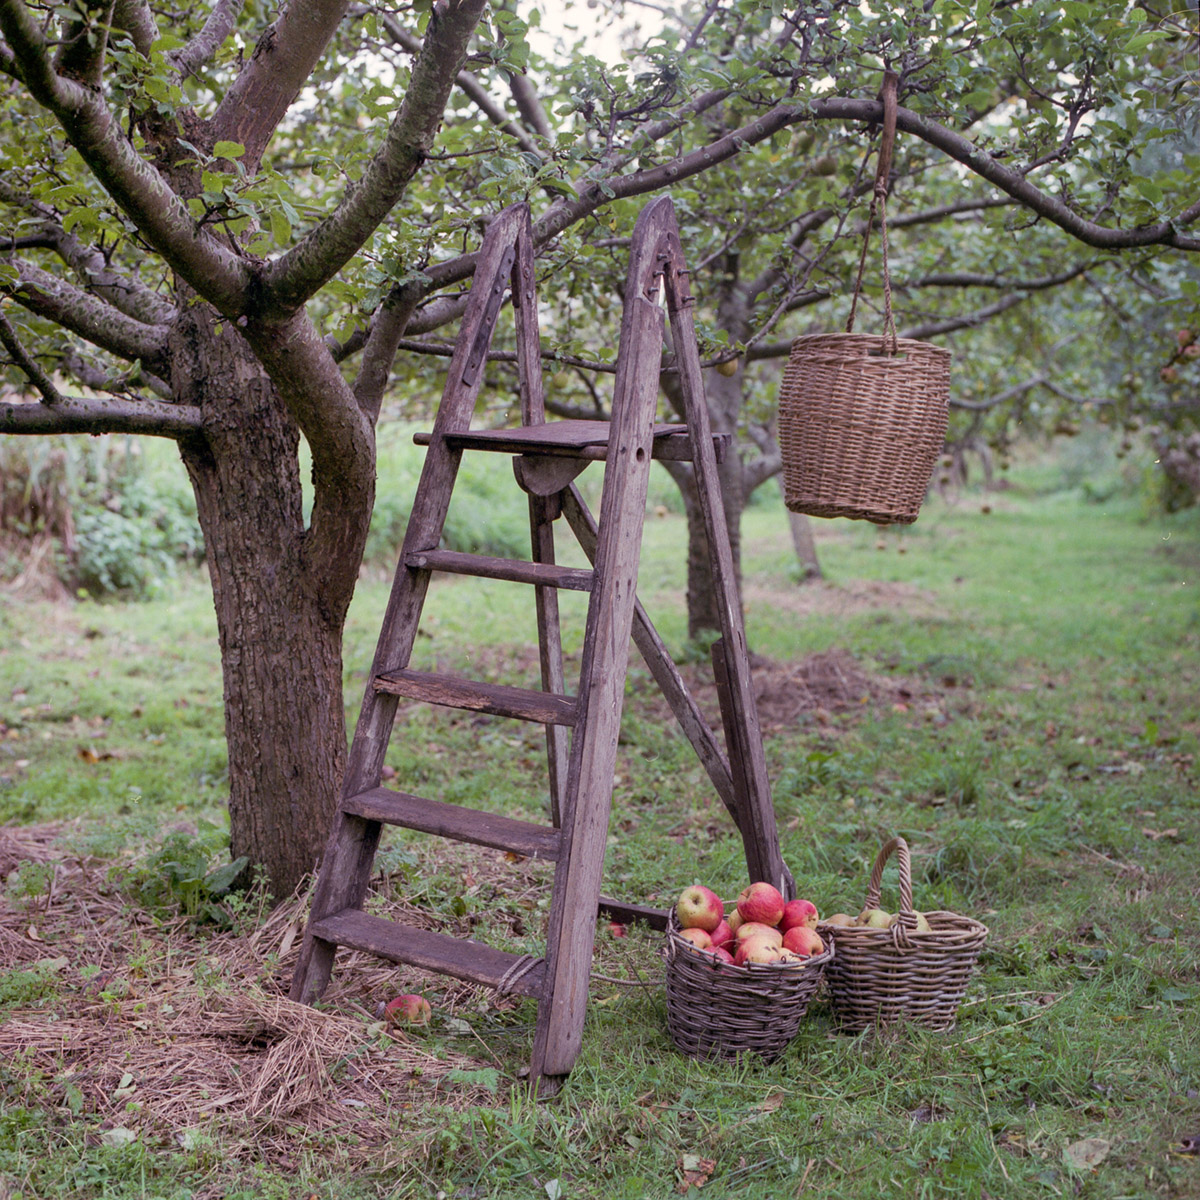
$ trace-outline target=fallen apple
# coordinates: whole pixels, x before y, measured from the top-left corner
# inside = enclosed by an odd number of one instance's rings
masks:
[[[693,885],[684,889],[676,903],[676,915],[682,928],[697,928],[710,931],[716,928],[724,918],[724,907],[719,897],[710,889],[701,885]]]
[[[432,1013],[431,1007],[424,997],[414,994],[402,994],[388,1001],[384,1008],[383,1016],[386,1023],[393,1025],[425,1025],[429,1023]]]
[[[761,881],[750,885],[740,893],[737,902],[737,910],[747,922],[754,922],[772,926],[777,925],[783,915],[785,902],[780,892],[771,884]]]
[[[780,929],[785,932],[790,929],[802,925],[815,929],[819,919],[818,911],[814,903],[808,899],[798,898],[787,902],[780,920],[778,924]]]

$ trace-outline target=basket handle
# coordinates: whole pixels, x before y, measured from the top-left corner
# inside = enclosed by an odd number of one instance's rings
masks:
[[[886,216],[886,201],[896,136],[899,75],[888,68],[885,72],[879,96],[883,103],[883,127],[877,163],[876,175],[846,329],[849,334],[853,329],[871,233],[877,208],[880,216],[885,314],[885,338],[888,353],[894,355],[897,351],[897,338],[892,307]]]
[[[906,841],[902,836],[897,835],[890,840],[880,849],[871,872],[864,909],[879,908],[881,896],[883,873],[888,858],[895,852],[899,871],[900,913],[914,915],[912,892],[910,855]]]

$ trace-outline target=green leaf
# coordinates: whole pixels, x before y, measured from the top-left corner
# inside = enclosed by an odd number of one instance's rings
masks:
[[[483,1087],[486,1091],[497,1092],[499,1084],[499,1074],[496,1068],[484,1068],[472,1070],[455,1068],[448,1073],[446,1077],[449,1081],[470,1086]]]
[[[229,863],[215,869],[204,877],[204,889],[212,896],[217,897],[226,894],[239,875],[243,872],[249,863],[249,857],[243,855]]]
[[[1123,53],[1131,54],[1139,52],[1155,42],[1172,36],[1169,32],[1160,30],[1141,32],[1133,35],[1122,48]]]
[[[285,246],[290,243],[292,232],[292,226],[287,216],[282,209],[273,209],[269,216],[272,237],[277,245]]]
[[[1140,179],[1134,182],[1138,192],[1147,200],[1153,204],[1157,204],[1161,202],[1163,198],[1163,193],[1161,189],[1158,185],[1147,179]]]
[[[245,152],[244,144],[226,140],[218,140],[213,147],[213,153],[216,158],[233,159],[241,157]]]

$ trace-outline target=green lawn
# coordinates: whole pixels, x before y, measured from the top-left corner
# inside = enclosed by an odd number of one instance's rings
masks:
[[[745,515],[745,600],[784,854],[802,890],[824,910],[858,911],[878,846],[897,831],[911,844],[917,907],[969,913],[989,925],[990,939],[955,1032],[840,1036],[820,1002],[780,1062],[697,1063],[668,1041],[657,936],[600,934],[583,1055],[560,1097],[535,1106],[516,1078],[529,1055],[533,1005],[361,962],[338,973],[322,1028],[255,1079],[302,1067],[315,1090],[302,1104],[213,1104],[256,1071],[283,1037],[263,1014],[289,975],[302,896],[271,917],[250,897],[210,903],[199,876],[218,863],[225,765],[214,623],[203,579],[191,576],[152,602],[55,605],[9,594],[0,599],[0,858],[9,878],[0,914],[0,1197],[668,1197],[702,1183],[704,1197],[1200,1197],[1200,1158],[1182,1151],[1200,1132],[1200,873],[1196,851],[1200,693],[1200,525],[1194,513],[1152,518],[1126,493],[1096,504],[1048,485],[1040,462],[1004,491],[931,501],[917,525],[898,531],[845,522],[820,522],[821,583],[796,584],[782,510],[774,496]],[[606,868],[606,891],[661,905],[696,879],[732,896],[745,884],[744,861],[724,811],[637,662],[631,670]],[[386,844],[372,904],[535,953],[547,902],[545,873],[502,857],[397,834]],[[402,714],[388,762],[411,790],[535,817],[544,805],[539,736],[511,723],[414,710]],[[449,580],[432,588],[422,659],[518,682],[533,672],[531,607],[520,588]],[[669,643],[703,685],[703,654],[685,642],[681,516],[669,511],[648,520],[640,592]],[[347,709],[353,719],[388,585],[376,571],[359,586],[346,637]],[[399,990],[424,990],[436,1012],[429,1032],[390,1038],[373,1020],[376,1004]],[[192,1037],[211,1049],[211,1089],[179,1057]],[[256,1033],[237,1041],[220,1022],[250,1007]],[[583,601],[565,596],[569,650],[577,646]],[[24,1052],[4,1040],[5,1025],[35,1035]],[[155,1053],[179,1081],[154,1078]]]

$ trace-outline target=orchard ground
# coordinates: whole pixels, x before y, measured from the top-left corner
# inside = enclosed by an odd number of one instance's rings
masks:
[[[823,582],[797,584],[780,503],[753,506],[745,521],[745,599],[768,758],[786,858],[802,889],[826,911],[858,911],[877,848],[896,831],[912,846],[917,907],[964,911],[989,924],[990,941],[954,1032],[839,1036],[821,1003],[776,1064],[694,1062],[667,1039],[659,936],[634,927],[619,939],[601,924],[583,1054],[560,1097],[535,1106],[518,1080],[532,1041],[533,1004],[344,954],[319,1011],[284,1000],[307,902],[302,893],[270,912],[255,894],[222,895],[224,752],[215,627],[205,580],[188,575],[158,599],[129,604],[46,600],[27,579],[0,606],[0,873],[0,1197],[654,1197],[691,1192],[736,1197],[1200,1196],[1200,936],[1196,753],[1200,734],[1200,527],[1195,510],[1164,518],[1114,466],[1113,488],[1078,487],[1068,452],[1019,460],[1005,490],[934,498],[911,529],[819,522]],[[643,666],[632,663],[604,882],[609,894],[664,906],[695,880],[734,897],[746,881],[739,841]],[[536,953],[549,899],[547,869],[494,852],[393,833],[380,857],[370,909]],[[539,731],[495,718],[410,708],[403,711],[389,760],[399,787],[538,820],[544,797]],[[424,664],[528,684],[536,678],[532,609],[519,589],[450,580],[435,585],[418,651]],[[704,650],[685,642],[681,516],[660,504],[648,522],[640,595],[716,717]],[[346,698],[352,722],[388,586],[376,572],[360,584],[346,640]],[[435,1011],[429,1028],[397,1031],[378,1020],[383,1002],[399,992],[423,992]],[[583,600],[565,595],[564,614],[578,646]],[[883,904],[895,908],[895,876],[888,872]]]

